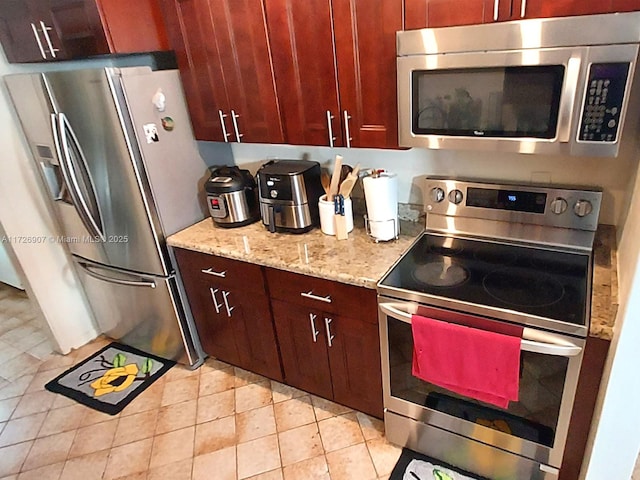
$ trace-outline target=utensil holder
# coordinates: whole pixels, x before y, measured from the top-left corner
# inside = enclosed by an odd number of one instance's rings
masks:
[[[326,200],[328,196],[324,195],[319,198],[318,206],[319,210],[321,231],[327,235],[336,235],[335,213],[334,202]],[[354,227],[352,207],[352,201],[350,197],[344,198],[344,216],[346,223],[346,228],[347,232],[351,232]]]

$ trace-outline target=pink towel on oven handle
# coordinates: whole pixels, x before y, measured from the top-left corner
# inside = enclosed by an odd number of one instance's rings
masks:
[[[517,337],[501,334],[428,318],[417,315],[412,315],[412,328],[414,345],[412,374],[421,379],[460,394],[504,408],[508,407],[509,401],[518,401],[521,339]]]

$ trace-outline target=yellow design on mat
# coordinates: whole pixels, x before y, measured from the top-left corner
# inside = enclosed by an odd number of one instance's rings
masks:
[[[133,363],[125,366],[112,368],[106,371],[102,376],[89,385],[95,390],[94,395],[97,397],[114,392],[118,392],[126,389],[133,383],[138,371],[138,366]]]

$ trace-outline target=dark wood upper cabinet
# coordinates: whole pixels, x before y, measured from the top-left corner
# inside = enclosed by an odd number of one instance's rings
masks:
[[[640,0],[612,0],[611,4],[612,6],[611,10],[615,12],[621,12],[636,11],[640,10]]]
[[[262,0],[161,0],[162,7],[171,46],[176,52],[196,138],[200,140],[284,143],[284,139],[267,34],[266,18]]]
[[[121,0],[0,0],[0,39],[9,62],[31,62],[65,60],[114,53],[128,53],[165,50],[169,47],[158,6],[154,0],[142,0],[134,2]]]
[[[452,0],[405,0],[405,29],[409,30],[429,27],[432,28],[448,26],[478,24],[492,21],[494,2],[489,0],[456,0],[454,5]]]
[[[513,0],[513,5],[514,11],[511,19],[530,18],[540,18],[607,13],[613,11],[610,2],[606,1],[589,0],[576,2],[575,0],[556,0],[552,2],[541,0]]]
[[[344,135],[353,137],[349,144],[358,147],[398,148],[397,127],[396,62],[396,32],[402,29],[402,4],[397,0],[334,0],[333,5],[334,26],[340,100],[340,111]],[[342,145],[348,145],[346,137]],[[345,114],[351,117],[345,119]]]
[[[39,31],[41,27],[34,12],[32,10],[33,5],[23,0],[0,0],[0,42],[2,43],[5,55],[9,62],[33,62],[42,61],[45,54],[43,43],[43,39],[39,37],[40,45],[36,42],[36,35],[40,35]]]
[[[398,0],[310,0],[303,2],[291,0],[265,0],[274,65],[287,142],[297,144],[376,147],[397,147],[397,131],[395,61],[395,33],[402,28],[402,3]]]
[[[269,24],[269,33],[280,103],[282,110],[287,143],[314,145],[329,145],[329,122],[331,122],[336,145],[342,145],[342,138],[340,124],[337,73],[332,28],[331,0],[307,0],[302,2],[295,0],[265,0]],[[335,118],[328,118],[327,112]]]
[[[569,0],[559,0],[553,1],[539,0],[466,0],[405,0],[405,29],[413,29],[475,24],[524,19],[529,18],[543,18],[620,12],[640,10],[640,0],[608,0],[604,1],[590,0],[581,1]]]

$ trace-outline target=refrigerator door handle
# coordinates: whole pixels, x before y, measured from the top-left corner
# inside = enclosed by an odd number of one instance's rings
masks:
[[[56,146],[59,150],[60,162],[67,187],[80,218],[90,234],[104,242],[106,238],[104,233],[93,182],[90,176],[84,154],[74,133],[64,113],[60,112],[57,116],[57,127],[54,127],[54,135],[56,139]],[[88,194],[93,198],[88,199],[95,208],[95,216],[91,210],[86,199],[83,194],[79,184],[78,177],[71,155],[72,146],[78,157],[77,164]]]
[[[107,270],[107,269],[89,262],[76,260],[77,265],[81,267],[85,272],[88,275],[99,280],[115,284],[140,287],[156,288],[156,284],[154,281],[144,280],[143,277],[138,277],[140,280],[128,280],[117,278],[96,272],[96,269]]]

